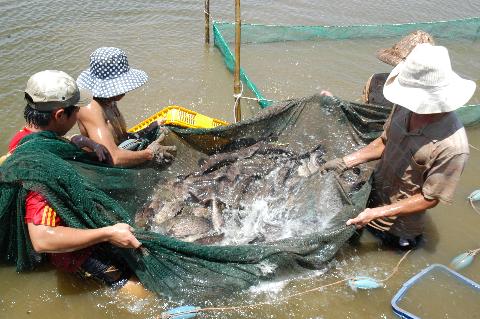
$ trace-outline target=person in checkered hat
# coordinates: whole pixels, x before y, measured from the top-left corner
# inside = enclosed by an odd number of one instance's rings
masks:
[[[90,57],[90,67],[81,73],[77,79],[78,87],[91,91],[93,96],[92,102],[78,113],[78,124],[81,134],[105,146],[110,153],[115,166],[126,167],[131,167],[150,162],[154,162],[162,165],[170,162],[174,159],[175,146],[168,146],[162,145],[165,134],[168,130],[158,127],[163,123],[155,122],[145,129],[133,135],[127,132],[125,120],[116,104],[129,92],[140,87],[147,82],[148,76],[144,71],[136,69],[130,67],[125,52],[119,48],[109,47],[100,47],[93,52]],[[159,132],[164,132],[154,141],[144,149],[138,149],[141,137],[151,136],[152,132]]]

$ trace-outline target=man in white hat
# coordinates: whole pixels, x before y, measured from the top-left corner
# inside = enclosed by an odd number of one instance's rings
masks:
[[[407,249],[415,247],[423,231],[425,210],[435,207],[439,202],[451,203],[454,192],[469,155],[469,149],[465,129],[453,111],[463,106],[472,96],[476,88],[475,82],[463,79],[452,70],[447,48],[426,43],[417,45],[404,61],[390,73],[383,90],[384,96],[396,106],[384,126],[384,131],[381,136],[362,149],[339,159],[332,160],[324,165],[324,170],[334,170],[339,173],[363,163],[379,159],[373,174],[373,185],[368,208],[354,218],[347,221],[347,225],[355,225],[358,229],[364,226],[387,243],[400,248]]]

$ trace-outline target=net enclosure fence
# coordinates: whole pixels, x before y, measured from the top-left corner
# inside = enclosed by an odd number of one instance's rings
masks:
[[[463,46],[461,50],[465,51],[473,48],[475,44],[478,51],[478,40],[480,36],[480,17],[443,21],[390,24],[354,25],[334,26],[304,26],[282,25],[266,25],[241,23],[241,45],[256,46],[272,43],[291,42],[293,47],[302,41],[321,44],[323,40],[351,40],[360,39],[364,42],[369,41],[378,41],[378,39],[390,39],[388,43],[392,44],[409,33],[418,30],[422,30],[431,34],[440,43],[447,41],[450,44],[462,43],[468,45],[468,47]],[[226,66],[232,73],[235,63],[235,59],[231,49],[235,39],[235,24],[228,22],[213,22],[214,43],[222,54]],[[240,72],[241,79],[244,84],[253,94],[262,108],[271,105],[276,96],[266,96],[260,87],[265,87],[266,83],[256,83],[248,73],[248,65],[244,65]],[[473,104],[456,111],[465,126],[477,125],[480,121],[480,105]],[[295,58],[301,60],[302,56]],[[472,80],[478,81],[480,79],[476,78]],[[473,72],[472,76],[478,75]],[[470,72],[474,71],[469,68]]]
[[[355,232],[354,226],[346,226],[345,222],[365,208],[369,197],[371,168],[366,165],[338,176],[333,173],[321,174],[317,169],[323,162],[352,152],[379,136],[390,109],[380,106],[354,103],[317,95],[270,104],[242,68],[241,79],[255,94],[264,108],[252,118],[236,124],[210,129],[184,129],[172,127],[165,144],[177,145],[177,157],[168,167],[144,167],[125,169],[95,164],[84,152],[50,132],[32,134],[23,139],[15,152],[0,167],[0,251],[3,261],[15,265],[18,271],[30,271],[46,258],[33,251],[24,219],[25,197],[29,191],[35,191],[46,197],[51,205],[61,216],[67,226],[78,228],[96,228],[123,222],[131,224],[142,245],[138,250],[109,248],[123,259],[147,288],[161,296],[179,297],[186,301],[197,296],[226,294],[250,287],[263,281],[323,267]],[[421,28],[436,37],[459,37],[477,40],[479,32],[479,18],[420,24],[330,27],[303,27],[243,25],[242,41],[250,42],[313,40],[317,38],[342,39],[357,37],[385,37],[400,36]],[[233,24],[214,23],[215,44],[224,54],[227,66],[232,70],[234,62],[228,43],[233,39]],[[461,120],[472,120],[479,114],[475,111]]]
[[[384,110],[350,103],[329,97],[313,96],[281,102],[261,111],[254,117],[239,123],[212,129],[181,129],[173,126],[166,142],[177,146],[177,157],[169,167],[144,167],[126,169],[97,165],[79,149],[50,132],[32,134],[23,139],[13,155],[8,158],[0,168],[0,253],[5,262],[16,265],[18,271],[32,270],[44,258],[33,251],[24,219],[25,197],[28,191],[35,191],[45,196],[67,225],[76,228],[97,228],[120,222],[130,223],[135,229],[135,234],[142,244],[140,250],[110,248],[126,262],[146,287],[161,296],[176,296],[186,300],[198,295],[223,294],[240,290],[267,280],[322,267],[330,260],[355,231],[354,227],[345,225],[346,220],[364,210],[370,191],[370,169],[366,166],[339,176],[333,173],[320,174],[317,169],[319,164],[357,149],[377,136],[386,115]]]

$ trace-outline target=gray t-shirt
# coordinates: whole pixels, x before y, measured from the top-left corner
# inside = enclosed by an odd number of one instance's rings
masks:
[[[469,155],[469,149],[467,137],[463,126],[454,112],[450,112],[437,121],[429,124],[421,129],[416,131],[408,132],[408,124],[412,111],[396,105],[384,126],[384,131],[381,137],[385,144],[385,150],[374,171],[374,179],[371,208],[390,204],[420,193],[427,199],[436,199],[445,203],[452,203],[454,192]],[[368,224],[377,229],[390,232],[394,235],[407,238],[412,238],[423,233],[425,211],[413,214],[383,218],[372,221]]]

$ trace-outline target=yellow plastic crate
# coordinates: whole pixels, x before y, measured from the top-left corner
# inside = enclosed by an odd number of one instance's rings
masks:
[[[217,119],[215,119],[177,105],[172,105],[165,108],[148,118],[133,127],[128,130],[128,132],[132,133],[136,132],[145,128],[153,122],[161,118],[165,118],[165,125],[173,125],[182,127],[187,128],[212,128],[217,127],[223,125],[227,125],[230,123]]]

